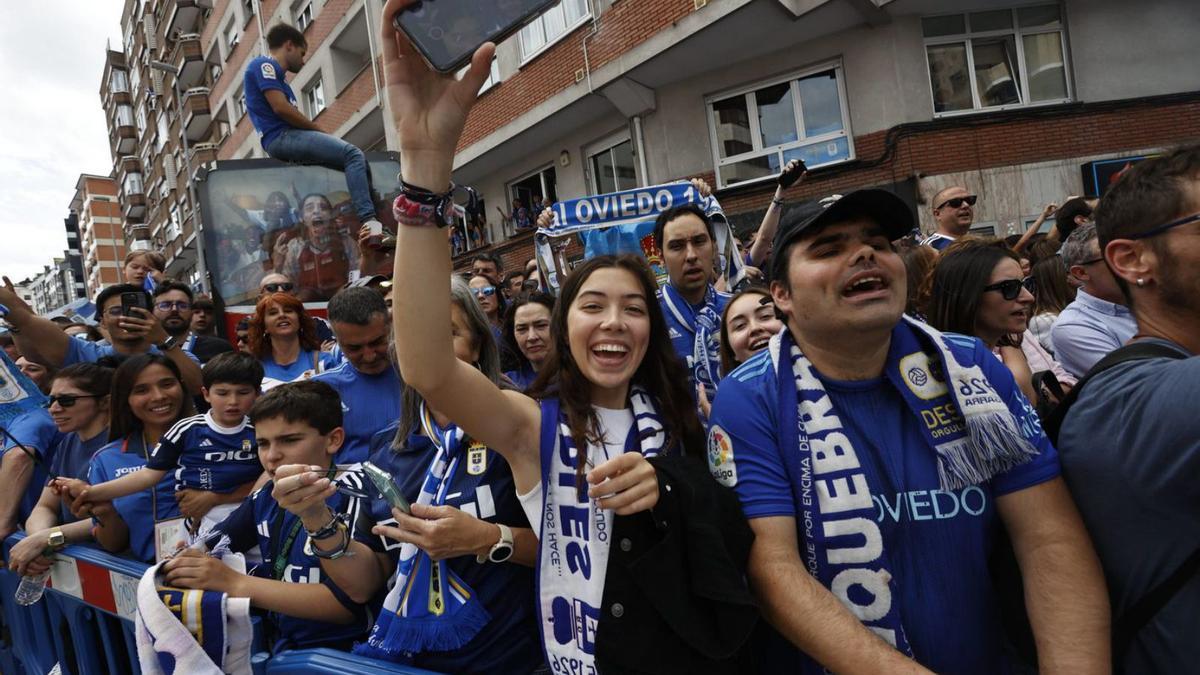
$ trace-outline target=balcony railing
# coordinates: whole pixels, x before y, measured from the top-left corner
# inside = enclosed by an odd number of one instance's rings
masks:
[[[168,16],[165,35],[193,33],[197,28],[203,11],[213,8],[213,0],[167,0],[171,6],[168,10]]]
[[[206,87],[195,87],[183,92],[184,123],[187,137],[189,141],[198,141],[205,138],[212,120],[209,99],[210,90]]]
[[[201,44],[200,34],[188,33],[177,37],[170,61],[176,68],[179,75],[179,84],[181,88],[186,89],[201,84],[204,78],[205,64]]]

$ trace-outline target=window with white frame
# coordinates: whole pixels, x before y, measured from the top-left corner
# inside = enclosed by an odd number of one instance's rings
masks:
[[[304,99],[306,112],[310,119],[315,119],[326,107],[322,81],[319,77],[304,90]]]
[[[240,40],[240,33],[236,22],[231,22],[225,34],[226,56],[227,60],[232,55]]]
[[[557,187],[557,179],[555,167],[550,165],[510,183],[508,187],[509,199],[520,201],[520,206],[526,209],[530,220],[530,227],[535,223],[538,208],[538,204],[549,204],[558,202]],[[520,224],[516,222],[518,214],[511,204],[506,205],[504,210],[512,220],[511,227],[515,228]]]
[[[1064,26],[1059,5],[1052,4],[961,14],[924,17],[922,23],[935,114],[1006,108],[1068,101],[1071,95],[1067,74]]]
[[[299,31],[304,32],[308,26],[312,23],[313,17],[313,9],[311,0],[303,3],[295,13],[295,25]]]
[[[737,91],[707,98],[710,133],[713,141],[718,187],[777,176],[784,165],[793,159],[800,159],[810,168],[848,161],[854,156],[845,96],[843,72],[840,64],[813,69]]]
[[[117,69],[113,69],[110,74],[110,92],[117,93],[126,93],[130,91],[128,78],[125,70]]]
[[[602,194],[638,188],[638,181],[633,143],[626,132],[622,139],[603,149],[589,148],[588,169],[594,194]]]
[[[235,124],[246,114],[246,107],[244,89],[243,87],[239,87],[236,92],[233,99],[233,109],[234,113],[233,120]]]
[[[220,78],[223,71],[220,64],[210,64],[209,71],[211,81],[210,84],[214,86]]]
[[[583,23],[590,15],[588,0],[562,0],[520,30],[520,40],[522,58],[527,59],[539,52]]]

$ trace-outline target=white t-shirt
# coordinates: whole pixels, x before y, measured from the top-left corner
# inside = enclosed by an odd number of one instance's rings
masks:
[[[623,453],[625,449],[625,442],[636,421],[631,408],[616,410],[593,406],[599,420],[601,435],[604,440],[603,447],[589,443],[588,452],[591,467],[598,466],[604,462]],[[540,480],[533,489],[526,493],[516,495],[534,532],[540,536],[543,517],[542,511],[544,487]],[[611,532],[612,511],[605,511],[605,517]]]

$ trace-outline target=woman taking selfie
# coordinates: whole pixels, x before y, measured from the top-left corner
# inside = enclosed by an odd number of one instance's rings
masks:
[[[461,81],[431,71],[404,36],[393,30],[391,18],[411,0],[388,0],[382,29],[385,78],[405,166],[404,187],[393,208],[399,222],[394,282],[413,291],[395,298],[394,327],[398,361],[405,383],[470,436],[505,457],[512,471],[516,490],[535,532],[540,531],[537,604],[543,647],[552,672],[695,670],[705,672],[737,672],[737,656],[757,615],[743,575],[751,536],[734,498],[715,483],[704,464],[704,437],[687,384],[688,375],[674,353],[657,300],[655,280],[641,259],[600,257],[586,261],[567,278],[551,322],[553,349],[532,389],[540,399],[501,389],[476,368],[456,358],[453,348],[449,278],[452,270],[443,230],[454,151],[469,111],[489,70],[495,45],[480,46]],[[716,581],[701,598],[687,581],[697,575]],[[706,550],[706,556],[686,556],[684,550]],[[300,477],[313,482],[321,477],[309,472]],[[670,568],[669,575],[643,571]]]

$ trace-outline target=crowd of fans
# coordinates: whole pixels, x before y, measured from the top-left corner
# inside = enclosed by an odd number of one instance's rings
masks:
[[[446,188],[456,139],[492,56],[485,45],[460,81],[437,77],[386,24],[384,62],[402,147],[405,172],[392,278],[366,277],[332,294],[324,319],[308,311],[283,273],[263,278],[254,312],[224,339],[212,299],[164,276],[161,256],[141,252],[126,260],[125,281],[97,294],[97,327],[62,324],[37,316],[7,286],[5,350],[50,402],[9,425],[0,475],[0,536],[25,531],[6,564],[19,575],[40,575],[62,545],[87,543],[161,567],[166,583],[245,597],[269,618],[273,651],[323,645],[442,672],[892,672],[1187,672],[1197,661],[1200,432],[1191,404],[1200,389],[1200,147],[1181,149],[1133,166],[1099,201],[1073,197],[1047,208],[1026,234],[1007,240],[969,235],[979,196],[952,185],[928,201],[937,231],[918,240],[911,209],[889,192],[869,189],[788,205],[783,190],[803,177],[803,165],[786,166],[768,215],[741,252],[763,278],[727,294],[717,289],[713,223],[688,205],[660,213],[653,232],[670,280],[661,290],[641,258],[605,255],[580,262],[553,296],[530,268],[505,272],[500,258],[482,254],[467,273],[455,276],[431,200]],[[246,553],[252,569],[238,575],[190,541]],[[383,498],[366,479],[367,462],[390,475],[406,503]],[[533,213],[514,202],[517,226],[532,227]],[[999,574],[1004,549],[1021,587]]]

